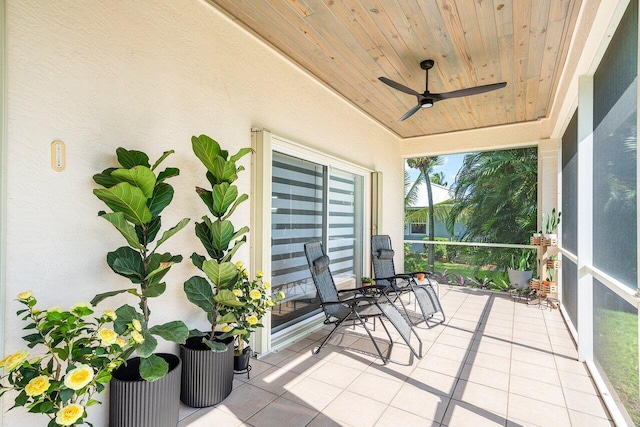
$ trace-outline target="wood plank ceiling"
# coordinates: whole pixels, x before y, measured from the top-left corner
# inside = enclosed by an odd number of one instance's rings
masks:
[[[230,17],[280,51],[364,112],[401,137],[405,138],[535,120],[548,117],[582,0],[208,0]],[[404,122],[397,121],[403,114],[417,103],[416,97],[392,89],[377,79],[383,76],[423,93],[425,88],[425,73],[418,64],[425,59],[435,59],[435,65],[429,74],[429,91],[439,93],[505,81],[506,88],[479,95],[440,101],[431,108],[419,111]]]

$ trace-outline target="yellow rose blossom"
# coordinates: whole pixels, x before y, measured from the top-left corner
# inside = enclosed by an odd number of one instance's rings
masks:
[[[59,410],[56,414],[55,422],[62,426],[69,426],[74,424],[84,413],[84,407],[78,404],[69,404]]]
[[[98,331],[97,335],[100,340],[101,340],[101,344],[104,346],[108,346],[113,344],[116,343],[116,339],[118,338],[117,334],[112,330],[107,328],[100,328]]]
[[[272,299],[268,299],[267,301],[267,305],[270,307],[272,307],[276,304],[275,303]]]
[[[104,311],[103,316],[111,320],[111,321],[115,321],[117,319],[117,315],[116,314],[113,310],[108,309]]]
[[[45,375],[41,375],[30,380],[28,384],[25,387],[25,393],[29,396],[37,396],[42,394],[48,389],[50,385],[49,378]]]
[[[133,319],[132,321],[132,325],[136,332],[137,330],[139,333],[142,329],[142,327],[140,321],[137,319]]]
[[[264,282],[263,285],[266,290],[270,290],[271,288],[271,284],[268,282]]]
[[[262,294],[259,290],[255,289],[253,290],[251,290],[249,296],[253,299],[260,299],[262,295]]]
[[[243,263],[242,261],[237,261],[235,264],[237,268],[242,269],[244,264]]]
[[[280,299],[284,299],[285,297],[285,295],[283,291],[279,291],[277,295],[277,298]]]
[[[233,329],[232,328],[230,325],[226,324],[222,326],[220,330],[225,333],[228,332],[229,332]]]
[[[243,294],[242,290],[238,289],[235,289],[232,291],[234,295],[238,297],[242,297],[243,295]]]
[[[11,372],[12,371],[19,366],[26,360],[28,356],[28,350],[24,350],[17,353],[8,356],[0,360],[0,367],[3,367],[7,371]]]
[[[33,292],[31,291],[25,291],[18,294],[17,297],[20,300],[27,300],[32,297],[33,297]]]
[[[48,309],[47,312],[52,312],[61,313],[63,311],[61,307],[59,306],[53,306]]]
[[[124,349],[126,345],[126,343],[123,339],[118,337],[119,338],[116,338],[115,344]]]
[[[254,325],[258,323],[258,318],[256,316],[252,315],[247,317],[247,321],[250,325]]]
[[[263,277],[264,275],[263,271],[259,270],[258,272],[257,270],[256,276],[258,279]]]
[[[64,385],[69,388],[75,390],[80,390],[92,381],[94,374],[93,370],[90,365],[82,364],[67,373],[64,378]]]
[[[144,338],[141,333],[137,331],[133,331],[131,334],[131,338],[138,344],[142,344],[144,342]]]
[[[38,314],[42,312],[42,310],[37,308],[34,308],[32,311],[33,314]]]

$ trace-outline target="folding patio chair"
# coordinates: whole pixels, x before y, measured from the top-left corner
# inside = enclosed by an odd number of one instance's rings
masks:
[[[374,276],[374,280],[377,285],[383,285],[386,294],[395,296],[394,301],[399,301],[409,322],[415,325],[423,321],[429,328],[444,322],[446,318],[438,297],[429,278],[430,272],[417,272],[402,274],[396,274],[393,260],[394,252],[391,246],[391,238],[387,235],[374,235],[371,240],[372,244],[372,253]],[[406,305],[402,300],[402,294],[409,293],[414,295],[422,314],[422,318],[416,322],[411,321]],[[426,283],[417,283],[417,274],[425,274]],[[439,312],[442,316],[441,320],[433,320],[434,315]]]
[[[329,268],[330,259],[324,252],[321,242],[309,242],[304,245],[306,256],[313,281],[316,287],[323,311],[325,315],[325,324],[333,324],[334,327],[314,353],[317,354],[341,326],[360,325],[364,328],[374,345],[384,364],[388,363],[393,345],[393,340],[383,319],[387,320],[394,326],[413,354],[418,358],[422,358],[422,342],[411,325],[404,318],[398,310],[390,301],[386,295],[380,292],[376,292],[376,286],[364,288],[345,289],[338,291]],[[389,348],[385,357],[382,353],[367,324],[367,319],[379,319],[389,339]],[[417,353],[410,343],[412,332],[419,344]],[[347,298],[341,299],[338,295],[350,293]]]

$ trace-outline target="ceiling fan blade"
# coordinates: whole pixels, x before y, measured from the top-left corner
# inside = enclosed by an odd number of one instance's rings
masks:
[[[421,108],[421,104],[418,104],[412,108],[403,115],[399,120],[399,121],[403,121],[411,116],[415,113]]]
[[[389,79],[385,77],[379,77],[379,80],[395,89],[411,95],[418,96],[420,95],[420,93],[401,84]]]
[[[431,94],[429,95],[437,99],[448,99],[467,96],[475,95],[491,91],[505,87],[507,83],[505,82],[491,84],[473,87],[439,94]]]

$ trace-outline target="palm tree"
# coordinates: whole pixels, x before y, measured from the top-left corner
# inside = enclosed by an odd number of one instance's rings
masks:
[[[434,207],[430,175],[433,171],[433,168],[442,164],[444,160],[437,156],[431,157],[422,157],[412,158],[407,160],[407,165],[413,169],[417,169],[420,173],[414,185],[420,180],[425,183],[427,190],[429,216],[428,214],[429,226],[429,240],[433,241],[435,237]],[[429,269],[433,272],[435,261],[435,248],[433,244],[429,244],[428,261]]]
[[[533,148],[525,148],[467,154],[452,186],[454,194],[454,205],[450,213],[447,226],[451,229],[460,218],[464,217],[466,230],[461,240],[481,242],[512,243],[527,244],[530,233],[536,231],[537,221],[537,150]],[[508,256],[500,251],[493,251],[482,261],[495,263],[503,268],[508,263]]]

